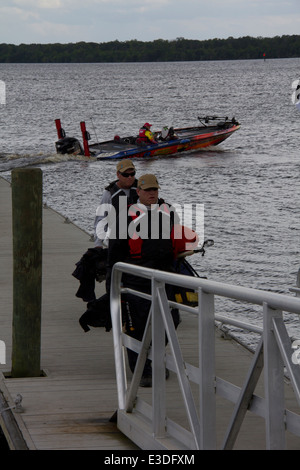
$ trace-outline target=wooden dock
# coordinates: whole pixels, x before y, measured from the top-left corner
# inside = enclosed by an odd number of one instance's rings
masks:
[[[101,328],[93,329],[86,334],[77,322],[86,309],[86,303],[74,296],[80,284],[71,274],[75,268],[75,264],[86,250],[93,245],[86,233],[71,223],[66,223],[66,219],[47,207],[43,212],[43,280],[41,368],[45,376],[37,378],[7,378],[3,372],[9,372],[11,366],[12,310],[12,243],[11,220],[11,189],[9,184],[0,177],[0,263],[1,267],[0,278],[1,293],[0,338],[6,345],[6,365],[0,365],[0,389],[11,407],[17,394],[22,394],[23,413],[13,413],[28,448],[33,449],[133,449],[137,447],[119,432],[115,424],[109,421],[117,407],[117,395],[113,354],[112,333]],[[100,297],[102,285],[97,283],[98,293]]]
[[[0,413],[0,424],[3,429],[11,449],[47,450],[104,450],[108,451],[137,450],[136,446],[118,430],[116,423],[110,421],[118,406],[114,364],[112,333],[97,327],[85,334],[77,321],[85,310],[86,304],[75,296],[79,283],[71,274],[79,258],[92,245],[89,235],[49,208],[43,209],[43,282],[41,367],[43,375],[37,378],[9,378],[11,363],[12,313],[12,268],[11,193],[10,184],[0,177],[0,287],[1,291],[0,318],[0,339],[6,344],[6,364],[0,365],[0,407],[13,406],[18,393],[22,396],[22,412],[12,411]],[[224,339],[217,333],[216,342],[216,358],[218,370],[224,378],[241,387],[251,359],[251,353],[233,341]],[[236,449],[265,449],[264,423],[261,418],[250,415],[246,420],[236,444]],[[192,360],[195,352],[196,319],[185,313],[177,334],[181,337],[184,355]],[[168,381],[169,405],[170,411],[184,422],[185,418],[179,395],[177,378],[172,372]],[[219,446],[228,424],[233,405],[217,398],[218,434]],[[300,449],[300,438],[288,435],[288,448]],[[297,406],[294,402],[291,387],[287,385],[287,395],[290,409]],[[147,399],[152,389],[141,389],[140,394]],[[102,286],[98,284],[98,294],[100,297]]]

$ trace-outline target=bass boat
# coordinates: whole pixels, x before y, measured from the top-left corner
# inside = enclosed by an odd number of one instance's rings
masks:
[[[179,128],[165,127],[161,130],[153,133],[157,143],[151,143],[139,142],[138,136],[133,136],[121,137],[117,135],[112,140],[94,143],[89,143],[91,135],[87,132],[85,122],[80,123],[83,141],[83,146],[75,137],[67,137],[62,127],[59,119],[55,120],[59,140],[56,143],[56,151],[60,154],[78,154],[93,157],[98,160],[118,159],[129,158],[144,158],[158,156],[168,156],[194,151],[199,149],[218,145],[233,134],[233,133],[241,127],[234,117],[230,119],[226,117],[208,116],[204,117],[198,117],[200,124],[194,127]]]

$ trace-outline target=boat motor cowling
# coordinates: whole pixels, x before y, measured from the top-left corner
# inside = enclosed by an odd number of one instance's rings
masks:
[[[80,143],[76,138],[72,137],[65,137],[61,139],[60,139],[56,142],[55,142],[57,154],[75,154],[84,155],[83,149]]]

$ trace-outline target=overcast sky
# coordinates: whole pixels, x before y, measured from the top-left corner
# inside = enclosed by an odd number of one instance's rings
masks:
[[[134,39],[145,41],[152,41],[156,39],[166,39],[171,40],[180,37],[203,40],[205,39],[250,36],[256,37],[260,36],[267,37],[300,34],[300,0],[0,0],[0,43],[20,44],[39,43],[101,42],[116,40],[123,41]]]

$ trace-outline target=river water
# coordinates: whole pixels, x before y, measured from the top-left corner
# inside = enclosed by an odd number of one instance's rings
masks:
[[[299,164],[300,113],[292,103],[292,83],[300,76],[300,59],[283,60],[116,64],[0,64],[0,78],[6,85],[5,104],[0,105],[1,121],[0,175],[9,180],[11,170],[16,167],[37,166],[43,169],[44,202],[92,234],[95,211],[105,185],[115,177],[115,162],[92,161],[86,157],[58,156],[55,152],[56,131],[54,120],[60,118],[67,135],[80,138],[80,121],[84,120],[93,140],[107,140],[116,135],[135,135],[142,124],[148,120],[156,130],[165,125],[179,127],[197,124],[197,116],[214,115],[234,117],[241,123],[241,129],[218,147],[175,157],[164,157],[136,161],[138,175],[148,172],[157,174],[161,187],[160,194],[166,201],[179,204],[204,204],[205,220],[205,238],[214,238],[215,246],[208,249],[204,257],[194,256],[190,261],[200,274],[217,281],[292,295],[288,289],[294,286],[300,262]],[[261,325],[261,311],[251,306],[243,308],[236,302],[217,301],[218,312],[234,316]],[[285,319],[293,336],[300,339],[300,326],[298,316]],[[250,346],[257,341],[253,335],[236,330],[235,334]]]

